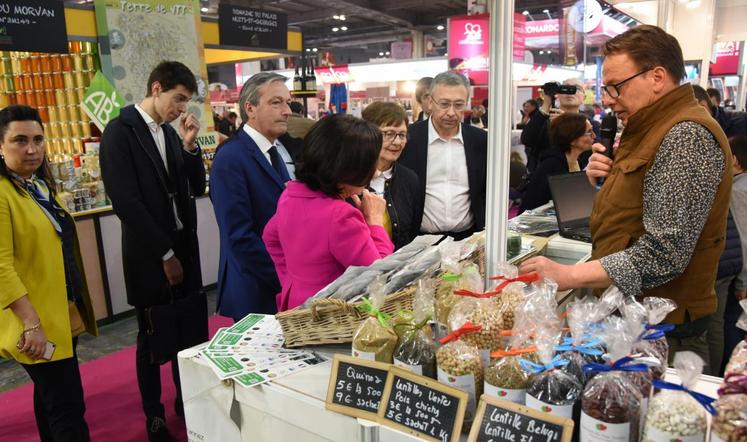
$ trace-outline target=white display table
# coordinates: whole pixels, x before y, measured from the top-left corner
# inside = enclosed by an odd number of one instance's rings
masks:
[[[210,369],[199,360],[191,357],[197,352],[191,349],[179,353],[179,365],[181,373],[187,431],[190,441],[315,442],[328,441],[351,442],[401,442],[419,440],[409,435],[371,422],[342,415],[325,409],[325,400],[332,363],[327,362],[263,385],[248,388],[219,380]],[[703,375],[694,389],[714,398],[721,379]],[[344,346],[314,348],[318,352],[330,357],[336,352],[349,354],[349,347]],[[666,381],[678,383],[678,379],[671,368],[667,370]]]

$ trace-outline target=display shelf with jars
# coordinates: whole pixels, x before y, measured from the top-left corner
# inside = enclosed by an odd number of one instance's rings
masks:
[[[0,108],[14,104],[28,105],[38,110],[44,125],[48,163],[57,184],[59,195],[68,210],[75,213],[108,206],[99,171],[98,152],[99,131],[81,107],[85,92],[100,66],[97,45],[91,42],[69,41],[67,54],[4,51],[0,52]]]

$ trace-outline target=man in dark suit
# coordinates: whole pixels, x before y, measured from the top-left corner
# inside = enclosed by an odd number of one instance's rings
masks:
[[[147,96],[138,104],[124,107],[119,115],[106,126],[101,143],[100,160],[103,180],[114,210],[122,223],[123,264],[128,303],[136,308],[138,327],[136,361],[137,377],[147,422],[148,441],[172,441],[166,428],[164,407],[160,400],[161,386],[159,362],[170,359],[177,392],[176,413],[183,415],[176,352],[207,339],[207,306],[204,294],[200,293],[202,285],[197,234],[197,218],[194,197],[203,194],[205,189],[205,171],[199,146],[195,142],[200,125],[194,114],[185,114],[187,105],[197,88],[194,75],[184,64],[166,61],[159,64],[152,72],[148,80]],[[165,322],[154,310],[154,306],[177,313],[176,302],[184,302],[188,299],[193,307],[187,325],[174,330],[173,322]],[[165,351],[162,331],[164,324],[169,330],[167,343]],[[169,123],[179,118],[179,134]]]
[[[290,155],[277,139],[287,131],[287,124],[290,113],[290,93],[285,84],[286,78],[278,74],[263,72],[253,76],[243,85],[239,99],[241,117],[245,124],[237,136],[225,143],[215,157],[211,171],[210,192],[220,233],[220,256],[218,280],[218,308],[220,313],[238,320],[249,313],[273,313],[277,310],[275,297],[281,290],[273,263],[262,240],[262,234],[266,224],[276,211],[277,202],[286,182],[293,177],[289,172]]]
[[[459,240],[485,228],[486,169],[487,165],[487,132],[481,129],[462,124],[463,112],[468,103],[470,85],[466,78],[455,72],[443,72],[434,78],[428,96],[432,113],[429,119],[410,125],[409,139],[399,162],[417,173],[420,183],[420,190],[424,199],[424,207],[415,217],[420,219],[420,232],[448,234]]]

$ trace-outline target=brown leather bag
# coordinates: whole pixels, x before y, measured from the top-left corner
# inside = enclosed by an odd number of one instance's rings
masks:
[[[74,301],[68,300],[69,311],[70,321],[72,336],[75,337],[80,335],[87,330],[86,328],[79,311],[77,306]]]

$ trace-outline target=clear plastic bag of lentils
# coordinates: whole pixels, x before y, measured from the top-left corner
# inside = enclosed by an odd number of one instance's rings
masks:
[[[581,405],[580,432],[580,441],[585,442],[608,440],[638,442],[642,419],[641,408],[642,396],[638,387],[627,374],[635,370],[648,371],[647,367],[632,360],[628,355],[637,337],[626,329],[625,321],[616,317],[610,317],[604,322],[604,327],[599,336],[605,341],[608,352],[606,356],[608,362],[604,364],[591,363],[585,366],[585,370],[598,373],[588,380],[584,389]]]
[[[603,341],[590,333],[592,313],[595,307],[595,302],[592,298],[575,299],[566,309],[569,333],[556,349],[564,359],[570,361],[562,369],[577,378],[584,385],[587,379],[583,367],[590,363],[602,363],[604,354]]]
[[[389,316],[380,311],[385,299],[384,278],[379,278],[371,284],[369,290],[371,294],[370,298],[365,299],[360,309],[369,316],[360,324],[353,336],[352,353],[354,357],[388,363],[392,363],[393,352],[397,344],[398,338],[392,329]]]
[[[465,422],[471,422],[474,418],[476,410],[477,401],[483,392],[483,370],[480,353],[476,346],[467,342],[463,338],[469,335],[480,331],[480,327],[470,323],[465,323],[440,340],[442,345],[436,353],[437,367],[437,380],[441,383],[460,389],[468,394],[468,401],[465,416]]]
[[[436,348],[428,322],[433,312],[433,297],[428,282],[421,280],[414,299],[412,312],[400,312],[393,322],[394,331],[399,336],[399,341],[393,353],[393,361],[395,366],[407,368],[417,374],[436,379]]]
[[[747,442],[747,375],[734,373],[730,373],[725,376],[724,381],[718,391],[719,399],[713,403],[716,413],[711,422],[711,442]]]
[[[643,441],[652,441],[686,440],[690,442],[705,442],[707,430],[707,410],[687,392],[663,388],[651,399],[647,413]],[[683,387],[690,389],[694,387],[702,373],[704,362],[699,356],[692,352],[677,352],[674,358],[674,367]]]
[[[518,324],[514,326],[512,335],[509,340],[510,346],[505,350],[497,350],[491,353],[491,362],[485,370],[485,378],[484,391],[486,395],[524,405],[527,386],[530,374],[521,366],[521,360],[525,359],[534,363],[540,363],[537,354],[537,349],[527,331]]]

